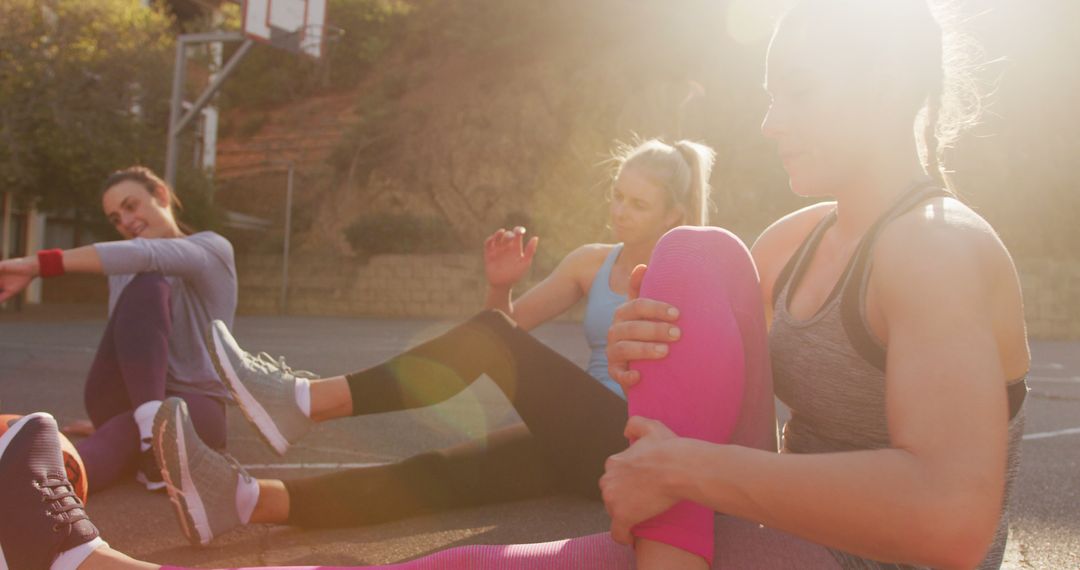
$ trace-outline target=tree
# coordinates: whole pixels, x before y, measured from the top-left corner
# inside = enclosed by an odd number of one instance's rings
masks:
[[[100,185],[110,171],[136,163],[160,168],[167,122],[174,38],[170,16],[159,9],[146,9],[139,0],[2,0],[0,8],[0,92],[0,179],[4,190],[38,201],[43,209],[74,208],[77,212],[98,210]]]

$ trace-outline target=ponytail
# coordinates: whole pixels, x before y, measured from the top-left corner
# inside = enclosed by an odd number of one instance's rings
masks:
[[[930,176],[944,189],[950,189],[942,165],[942,149],[937,132],[942,102],[940,90],[931,91],[927,99],[925,110],[925,124],[923,128],[923,143],[925,155],[924,166],[926,173]]]
[[[690,174],[688,189],[683,203],[686,213],[684,222],[688,225],[706,226],[709,221],[709,201],[710,189],[709,180],[715,159],[715,151],[709,147],[702,144],[686,140],[680,140],[673,145],[689,168]]]

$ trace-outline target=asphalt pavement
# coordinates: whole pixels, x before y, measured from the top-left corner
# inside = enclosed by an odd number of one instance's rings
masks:
[[[398,562],[457,545],[547,541],[604,531],[608,521],[600,504],[569,497],[557,497],[464,510],[362,528],[331,530],[301,530],[284,526],[254,525],[225,535],[206,548],[191,548],[183,538],[166,498],[148,493],[132,482],[117,486],[91,497],[87,509],[109,544],[136,557],[155,562],[211,568],[260,565],[356,565]],[[1006,568],[1080,569],[1080,342],[1034,341],[1030,392],[1020,478],[1013,497]],[[329,470],[394,461],[422,451],[486,437],[487,431],[520,421],[495,384],[483,378],[466,391],[444,403],[419,410],[340,420],[321,425],[283,458],[273,454],[234,408],[229,413],[229,447],[232,454],[258,477],[290,478],[323,473]],[[82,418],[82,384],[105,322],[95,311],[75,310],[29,315],[0,314],[0,413],[27,413],[40,410],[52,412],[61,423]],[[286,356],[290,365],[325,375],[341,374],[373,365],[409,346],[444,331],[451,323],[418,320],[294,317],[240,317],[234,330],[244,348]],[[535,331],[539,338],[574,361],[584,363],[588,355],[579,323],[552,323]]]

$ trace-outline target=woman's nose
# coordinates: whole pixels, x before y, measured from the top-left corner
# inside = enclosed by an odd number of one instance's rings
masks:
[[[776,140],[784,133],[783,115],[774,103],[768,110],[763,120],[760,128],[763,135],[767,138]]]

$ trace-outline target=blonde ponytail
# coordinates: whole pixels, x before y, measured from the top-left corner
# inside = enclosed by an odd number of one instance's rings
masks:
[[[708,225],[710,188],[709,181],[715,158],[715,151],[706,145],[686,140],[680,140],[673,145],[689,167],[690,177],[687,194],[683,202],[686,212],[685,224],[703,226]]]

